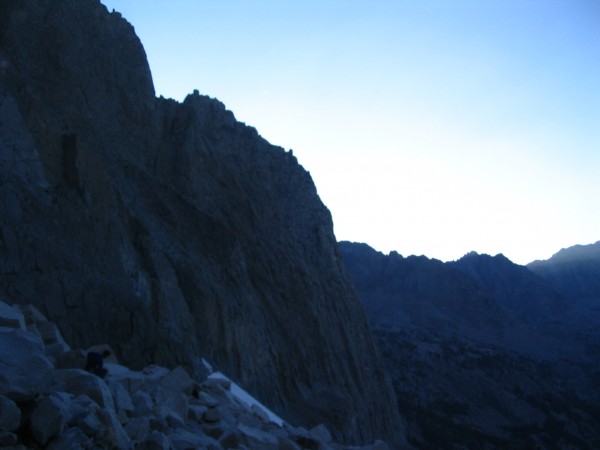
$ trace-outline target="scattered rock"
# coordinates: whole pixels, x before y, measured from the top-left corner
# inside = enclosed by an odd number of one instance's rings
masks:
[[[327,428],[323,424],[308,430],[289,426],[223,374],[214,373],[200,385],[180,366],[170,371],[154,365],[140,371],[134,371],[115,363],[109,363],[110,370],[106,380],[79,368],[63,368],[82,365],[85,352],[70,350],[68,345],[61,346],[56,355],[54,368],[45,355],[43,339],[48,343],[61,341],[61,333],[53,323],[48,321],[35,309],[24,308],[18,310],[7,305],[3,308],[5,317],[18,317],[12,323],[16,327],[3,329],[0,333],[0,377],[3,382],[0,397],[0,447],[23,448],[22,437],[30,445],[35,440],[35,444],[51,450],[112,448],[157,450],[198,448],[209,449],[295,450],[304,449],[327,450],[346,450],[334,442]],[[388,450],[377,443],[362,450]],[[19,311],[26,311],[27,320],[19,321]],[[20,327],[22,323],[28,323],[29,331]]]
[[[133,416],[136,417],[148,415],[152,412],[153,408],[153,400],[149,394],[140,390],[136,390],[131,396],[134,407]]]
[[[0,302],[0,327],[13,328],[24,330],[26,329],[25,320],[23,315],[21,312],[1,301]]]
[[[180,365],[171,371],[160,380],[160,387],[166,391],[183,393],[189,396],[193,393],[197,385],[197,384]]]
[[[15,400],[27,400],[35,398],[40,393],[48,392],[49,379],[52,369],[52,364],[45,354],[43,344],[36,335],[19,328],[13,329],[0,329],[0,394]]]
[[[169,439],[163,433],[156,431],[152,431],[148,436],[142,443],[139,447],[148,450],[169,450],[170,446]]]
[[[155,398],[155,411],[158,416],[169,420],[174,420],[179,423],[184,423],[187,421],[188,409],[188,397],[181,393],[180,393],[159,389]]]
[[[55,392],[41,399],[36,405],[30,417],[30,431],[32,435],[39,444],[43,446],[47,444],[50,439],[63,433],[69,420],[69,413],[71,400],[67,394],[60,392]]]
[[[28,304],[23,305],[17,304],[11,307],[20,311],[23,315],[27,326],[36,324],[38,323],[47,321],[47,319],[34,305]]]
[[[57,355],[70,350],[70,348],[64,340],[58,328],[55,323],[48,321],[39,321],[34,324],[39,331],[39,332],[44,343],[46,353],[50,355]]]
[[[125,425],[125,429],[129,437],[134,441],[141,442],[145,440],[148,436],[150,432],[150,422],[147,416],[140,416],[132,419]]]
[[[58,390],[70,393],[74,395],[83,395],[88,397],[101,407],[115,411],[113,398],[109,388],[104,381],[97,376],[80,369],[61,369],[53,371],[53,387]]]
[[[46,450],[73,450],[90,449],[94,448],[94,441],[84,433],[81,429],[75,428],[70,428],[62,434],[54,439],[47,445]]]
[[[122,384],[118,382],[110,382],[110,379],[108,385],[112,395],[116,410],[118,411],[122,410],[129,414],[133,413],[135,409],[132,398],[128,391],[124,388]]]

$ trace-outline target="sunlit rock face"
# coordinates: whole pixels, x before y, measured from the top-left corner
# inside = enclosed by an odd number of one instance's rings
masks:
[[[129,366],[140,368],[150,363],[191,365],[195,357],[203,354],[286,419],[308,426],[324,422],[340,440],[359,443],[383,438],[400,447],[402,432],[394,399],[361,308],[344,272],[333,233],[330,213],[320,201],[310,176],[290,153],[269,144],[254,129],[238,122],[220,102],[194,93],[181,103],[156,97],[145,53],[130,24],[94,0],[7,0],[0,4],[0,295],[10,302],[33,303],[61,328],[66,340],[79,348],[106,341]]]

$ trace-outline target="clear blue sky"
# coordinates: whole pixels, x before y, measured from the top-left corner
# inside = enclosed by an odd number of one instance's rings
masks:
[[[500,252],[519,264],[547,258],[563,247],[600,241],[600,1],[596,0],[268,0],[101,0],[110,9],[118,10],[132,23],[145,46],[158,95],[181,100],[195,89],[223,101],[239,120],[253,126],[271,143],[293,150],[300,163],[311,173],[321,198],[332,212],[337,239],[365,242],[379,250],[454,260],[471,250],[494,255]]]

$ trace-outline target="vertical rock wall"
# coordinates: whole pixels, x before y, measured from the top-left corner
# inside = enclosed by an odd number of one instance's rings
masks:
[[[4,0],[0,6],[0,296],[12,302],[33,303],[61,327],[67,340],[80,347],[107,341],[127,363],[136,368],[154,362],[167,365],[191,363],[196,356],[206,356],[289,421],[308,426],[323,422],[346,442],[368,442],[381,437],[400,447],[402,438],[396,406],[363,313],[345,275],[332,230],[331,216],[320,200],[310,177],[291,154],[269,144],[253,129],[240,123],[217,101],[194,93],[181,103],[155,97],[145,53],[131,26],[116,13],[109,14],[97,0]]]

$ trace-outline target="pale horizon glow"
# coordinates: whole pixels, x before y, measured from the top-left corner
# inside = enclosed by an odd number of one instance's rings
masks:
[[[595,0],[455,0],[288,0],[281,2],[262,0],[102,0],[109,10],[116,9],[134,26],[147,53],[157,95],[181,100],[195,89],[223,102],[239,120],[252,126],[271,143],[293,151],[301,165],[310,172],[323,202],[332,213],[336,239],[367,243],[378,251],[422,255],[444,261],[455,260],[471,251],[493,255],[501,253],[519,265],[550,257],[563,247],[600,241],[600,3]]]

